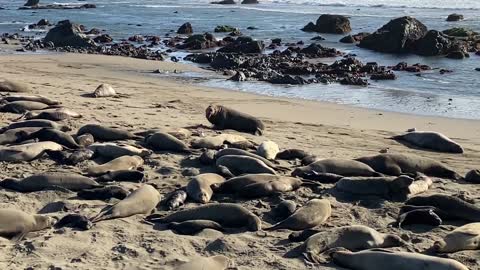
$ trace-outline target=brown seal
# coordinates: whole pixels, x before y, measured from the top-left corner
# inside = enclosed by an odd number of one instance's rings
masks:
[[[54,225],[55,220],[51,217],[39,215],[32,215],[19,210],[13,209],[0,209],[0,236],[10,238],[15,241],[21,240],[27,233],[35,231],[39,231],[50,227]]]
[[[331,205],[329,201],[325,199],[312,199],[290,216],[286,219],[276,224],[271,227],[266,229],[267,230],[287,229],[292,230],[303,230],[315,227],[321,224],[327,220],[331,215],[332,210]]]
[[[393,139],[401,141],[405,141],[415,146],[427,149],[450,153],[463,153],[464,151],[461,145],[449,138],[443,134],[437,132],[423,131],[413,131],[405,134],[393,137]]]
[[[219,105],[210,105],[206,110],[206,117],[209,122],[213,124],[216,128],[221,129],[231,129],[256,135],[263,135],[264,125],[261,120],[247,114]]]

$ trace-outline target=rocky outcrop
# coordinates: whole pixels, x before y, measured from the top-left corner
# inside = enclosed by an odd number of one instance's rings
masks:
[[[415,42],[414,49],[414,53],[420,55],[427,56],[444,55],[448,54],[451,50],[453,45],[451,40],[446,35],[441,32],[435,30],[431,30],[423,37]]]
[[[263,42],[261,41],[256,41],[249,37],[239,37],[233,42],[228,44],[224,47],[218,50],[218,52],[231,53],[256,54],[260,53],[264,50],[265,46]]]
[[[339,42],[344,43],[356,43],[360,42],[364,38],[369,35],[371,34],[366,32],[362,32],[354,35],[348,35],[339,40]]]
[[[478,33],[466,28],[462,28],[458,27],[459,28],[453,28],[445,30],[442,32],[445,34],[452,37],[471,38],[479,35],[479,33]]]
[[[231,4],[235,4],[237,3],[233,0],[222,0],[224,1],[219,1],[211,2],[211,4],[220,4],[224,5]]]
[[[193,35],[186,39],[183,43],[184,44],[177,45],[178,50],[179,49],[198,50],[212,48],[217,47],[221,44],[218,43],[213,35],[209,33],[204,33],[206,34],[201,34]]]
[[[98,36],[93,39],[95,41],[93,42],[100,43],[109,43],[113,42],[113,38],[109,35],[107,34],[103,34]]]
[[[21,10],[36,10],[57,9],[61,10],[80,9],[89,9],[96,8],[96,5],[92,4],[85,4],[81,5],[69,4],[64,5],[62,4],[50,4],[48,5],[39,5],[29,6],[25,6],[18,8]]]
[[[64,47],[68,46],[77,48],[88,47],[93,47],[96,45],[95,42],[82,33],[80,26],[69,21],[70,20],[64,20],[66,21],[61,21],[53,28],[48,32],[44,40],[45,43],[52,42],[55,47]]]
[[[232,32],[236,30],[237,30],[237,28],[227,25],[218,25],[214,30],[214,32],[218,33],[221,32]]]
[[[38,6],[40,1],[38,0],[29,0],[23,5],[27,7]]]
[[[177,34],[182,34],[189,35],[193,34],[193,29],[192,25],[188,22],[180,26],[178,30],[177,29]]]
[[[259,1],[257,0],[244,0],[240,3],[243,4],[259,4]]]
[[[317,20],[315,25],[313,22],[308,23],[302,30],[306,32],[332,33],[333,34],[343,34],[347,33],[351,31],[350,21],[347,17],[340,15],[322,14]]]
[[[464,19],[464,16],[463,15],[454,13],[455,14],[451,14],[447,17],[446,21],[453,22],[459,21]]]
[[[427,28],[423,23],[412,17],[407,16],[392,20],[372,34],[363,38],[359,45],[360,47],[387,53],[405,53],[410,51],[415,42],[425,36],[427,32]]]
[[[333,48],[327,48],[315,43],[313,43],[308,46],[300,50],[299,53],[300,53],[308,58],[317,58],[334,57],[342,55],[342,53]]]

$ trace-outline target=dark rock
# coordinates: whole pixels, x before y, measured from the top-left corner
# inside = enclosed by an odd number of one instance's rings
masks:
[[[463,15],[454,13],[455,14],[451,14],[447,17],[446,21],[452,22],[457,21],[463,20],[464,18],[464,16]]]
[[[340,38],[340,42],[345,43],[356,43],[361,41],[367,36],[371,34],[366,32],[362,32],[354,35],[350,35],[346,36],[341,39]]]
[[[247,79],[245,75],[242,71],[237,71],[235,75],[228,79],[234,81],[240,81],[238,82],[244,81],[248,80]]]
[[[312,43],[307,47],[301,50],[299,52],[309,58],[314,58],[331,57],[335,57],[341,55],[342,53],[333,48],[327,48],[315,43]]]
[[[240,3],[243,4],[259,4],[259,1],[257,0],[244,0]]]
[[[283,84],[298,85],[302,85],[307,84],[307,81],[301,77],[300,76],[282,75],[275,75],[267,81],[273,84]]]
[[[463,59],[469,57],[468,53],[462,52],[464,51],[456,50],[458,51],[453,51],[449,53],[448,53],[446,57],[452,59]]]
[[[475,68],[476,71],[480,71],[480,68]]]
[[[178,50],[179,49],[200,50],[203,49],[213,48],[218,46],[218,44],[215,38],[212,34],[208,33],[204,33],[206,34],[199,34],[190,36],[189,38],[185,40],[183,44],[177,46]]]
[[[100,35],[101,33],[101,31],[100,30],[96,28],[93,28],[87,32],[85,32],[85,34],[90,35]]]
[[[258,30],[258,28],[253,26],[250,26],[246,28],[249,30]]]
[[[412,65],[414,66],[408,66],[404,68],[404,71],[413,73],[417,73],[422,71],[422,69],[418,66]]]
[[[414,52],[417,54],[427,56],[444,55],[448,53],[451,49],[452,45],[452,41],[443,33],[435,30],[429,30],[425,36],[415,42],[414,47]]]
[[[185,22],[182,26],[181,25],[177,31],[178,34],[183,34],[188,35],[193,34],[193,30],[192,26],[188,21],[186,24]]]
[[[187,55],[184,59],[187,61],[190,61],[195,63],[206,64],[210,64],[213,60],[213,56],[209,54],[189,54],[191,55]]]
[[[372,74],[370,78],[372,80],[394,80],[396,79],[396,75],[393,72],[389,71],[385,71],[380,73]]]
[[[225,0],[221,1],[211,2],[211,4],[223,4],[221,5],[230,4],[235,4],[237,3],[233,0]]]
[[[128,38],[128,40],[132,42],[135,42],[140,43],[144,42],[144,37],[141,35],[135,35]]]
[[[217,54],[213,59],[210,65],[214,68],[217,69],[235,69],[239,67],[243,62],[243,59],[232,55],[221,54]]]
[[[381,52],[392,53],[402,53],[409,52],[415,42],[424,36],[427,31],[427,27],[415,18],[407,16],[405,17],[398,18],[391,21],[372,34],[363,38],[359,45],[361,47]]]
[[[310,40],[318,40],[321,41],[326,39],[321,36],[317,36],[315,37],[314,37]]]
[[[348,76],[340,80],[340,84],[345,85],[365,86],[368,86],[368,81],[365,79],[355,76]]]
[[[280,38],[274,38],[276,39],[272,39],[272,43],[275,44],[280,45],[282,41]]]
[[[40,1],[38,0],[29,0],[23,5],[29,7],[35,6],[38,6]]]
[[[452,70],[444,69],[440,69],[439,73],[443,75],[443,74],[447,73],[451,73],[454,71]]]
[[[227,25],[221,25],[217,26],[214,30],[214,32],[232,32],[236,30],[237,30],[237,28]]]
[[[265,46],[263,42],[261,41],[255,41],[248,37],[244,37],[246,38],[238,38],[232,43],[228,44],[224,47],[218,50],[218,52],[231,53],[243,53],[247,54],[252,53],[260,53],[264,50]]]
[[[471,37],[480,35],[478,33],[466,28],[452,28],[450,29],[445,30],[442,32],[448,36],[457,37]]]
[[[478,170],[472,170],[468,172],[465,177],[465,181],[476,184],[480,184],[480,171]]]
[[[45,19],[42,19],[38,21],[37,24],[39,26],[46,26],[50,25],[49,21]]]
[[[95,37],[93,40],[98,43],[109,43],[113,42],[113,38],[107,34],[102,34],[102,35]]]
[[[92,47],[96,46],[95,42],[89,38],[84,35],[81,30],[79,25],[73,23],[68,20],[64,20],[66,21],[61,21],[53,28],[48,32],[43,42],[51,42],[57,47],[67,47],[65,46],[75,47],[79,48]]]
[[[392,67],[393,70],[398,71],[403,71],[407,68],[408,64],[405,62],[401,62],[396,65],[397,66]]]
[[[352,35],[348,35],[339,40],[339,42],[344,43],[354,43],[356,42]]]
[[[342,34],[347,33],[351,31],[350,21],[347,17],[340,15],[322,14],[317,20],[316,24],[310,23],[305,26],[302,30],[308,32],[330,33],[335,34]]]
[[[229,36],[233,37],[240,36],[243,34],[239,31],[241,30],[236,29],[230,33],[229,32]]]

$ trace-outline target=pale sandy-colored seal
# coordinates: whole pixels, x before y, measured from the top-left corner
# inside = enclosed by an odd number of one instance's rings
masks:
[[[185,140],[191,137],[192,133],[190,130],[183,128],[177,128],[173,129],[169,128],[156,128],[152,129],[149,129],[144,131],[138,132],[134,134],[143,137],[147,137],[155,133],[161,132],[170,134],[180,140]]]
[[[136,156],[145,157],[153,153],[150,150],[130,145],[119,143],[95,143],[88,146],[88,149],[94,151],[96,155],[102,156],[108,158],[114,159],[123,156]]]
[[[2,134],[0,134],[0,145],[15,144],[23,141],[28,140],[29,135],[41,129],[42,128],[18,128],[14,129],[11,129],[6,131]]]
[[[162,132],[158,132],[153,134],[146,137],[145,140],[146,144],[152,149],[158,151],[169,151],[180,152],[191,153],[192,151],[184,142],[171,135],[167,133]]]
[[[440,194],[432,194],[434,195],[418,196],[413,197],[406,201],[405,205],[426,206],[432,206],[438,209],[442,212],[448,215],[449,219],[455,218],[475,222],[480,222],[480,207],[462,200],[458,198],[446,195]]]
[[[0,161],[16,162],[23,161],[30,161],[38,158],[43,155],[46,151],[50,151],[54,152],[63,150],[63,148],[60,144],[49,141],[44,142],[28,143],[27,144],[15,145],[7,147],[0,147]]]
[[[76,112],[66,108],[57,108],[55,109],[50,109],[39,111],[32,111],[26,112],[22,117],[28,120],[33,119],[44,119],[54,121],[60,121],[67,120],[73,118],[82,118],[82,115]]]
[[[419,147],[438,151],[442,152],[453,153],[463,153],[464,151],[461,145],[449,138],[443,134],[437,132],[425,131],[414,131],[401,135],[392,137],[393,139],[401,141],[405,141],[415,146]]]
[[[134,139],[139,137],[130,132],[119,128],[113,127],[106,127],[101,125],[95,124],[87,124],[82,127],[78,130],[77,135],[78,136],[89,133],[97,140],[106,141]]]
[[[161,199],[161,195],[153,186],[149,185],[144,185],[139,188],[128,195],[126,198],[110,207],[101,211],[99,214],[92,219],[92,222],[97,222],[110,219],[121,218],[127,217],[139,214],[150,214],[154,210]]]
[[[321,224],[327,220],[331,215],[332,210],[331,205],[329,201],[325,199],[312,199],[290,216],[286,219],[276,224],[271,227],[266,229],[267,230],[287,229],[292,230],[303,230],[315,227]]]
[[[245,150],[233,148],[226,148],[228,149],[223,149],[216,152],[215,157],[217,159],[223,156],[229,155],[246,156],[252,157],[256,159],[260,160],[268,166],[273,169],[283,171],[287,171],[290,169],[285,167],[279,166],[275,164],[269,160],[263,157]]]
[[[247,114],[219,105],[210,105],[206,110],[206,117],[209,122],[213,124],[215,128],[222,129],[231,129],[243,132],[251,133],[257,135],[262,135],[265,127],[261,120]]]
[[[94,153],[94,152],[88,149],[83,148],[75,151],[66,158],[65,162],[66,162],[71,165],[75,165],[84,161],[89,160],[93,157]]]
[[[203,230],[204,229],[212,229],[220,231],[223,231],[223,227],[219,224],[216,222],[209,220],[188,220],[190,221],[178,222],[173,222],[168,224],[168,228],[178,233],[186,235],[193,235]]]
[[[202,269],[209,270],[223,270],[227,269],[230,262],[229,258],[225,256],[221,255],[217,255],[211,257],[205,258],[203,257],[195,258],[190,261],[179,266],[174,269],[177,270],[198,270]]]
[[[434,248],[437,252],[446,253],[451,253],[464,250],[473,250],[480,249],[480,223],[478,222],[476,223],[471,223],[457,228],[451,232],[446,235],[442,240],[435,242]]]
[[[261,156],[269,160],[274,160],[276,156],[279,152],[279,149],[278,144],[272,141],[263,141],[258,147],[256,153]]]
[[[15,122],[8,125],[8,126],[1,129],[0,132],[1,133],[5,132],[7,130],[21,128],[31,127],[48,128],[52,128],[57,129],[63,131],[68,131],[71,129],[66,126],[57,123],[49,120],[41,119],[37,119],[35,120],[27,120],[19,122]]]
[[[33,192],[58,187],[74,191],[95,188],[101,186],[95,181],[87,177],[80,175],[72,173],[41,173],[43,174],[38,174],[27,177],[21,180],[7,179],[3,180],[0,184],[1,187],[14,190],[21,192]]]
[[[216,160],[216,166],[220,168],[225,168],[229,170],[233,175],[250,174],[263,173],[276,174],[275,170],[268,166],[261,160],[251,157],[247,156],[227,155],[221,157]]]
[[[44,96],[40,95],[17,94],[11,94],[6,96],[2,97],[2,100],[4,100],[8,102],[21,101],[31,101],[43,103],[49,105],[58,105],[62,103],[56,100],[53,100]]]
[[[111,85],[107,84],[102,84],[98,86],[93,93],[93,97],[99,98],[100,97],[109,97],[116,96],[116,92]]]
[[[246,227],[252,231],[256,231],[261,230],[261,220],[255,215],[245,208],[240,205],[231,203],[213,203],[179,211],[168,215],[164,217],[161,217],[155,214],[147,218],[147,220],[163,223],[180,222],[191,220],[209,220],[214,221],[225,227]]]
[[[29,86],[23,83],[11,81],[9,80],[5,80],[1,82],[0,83],[0,92],[29,92],[31,91]]]
[[[214,185],[214,191],[222,193],[234,193],[242,197],[253,198],[258,197],[269,196],[274,194],[286,192],[294,190],[300,187],[303,183],[303,181],[297,178],[267,174],[247,174],[232,178],[222,183]]]
[[[211,185],[216,184],[223,183],[225,180],[225,178],[217,174],[213,173],[207,173],[201,174],[196,176],[191,179],[187,185],[186,189],[188,196],[192,199],[197,202],[204,203],[208,203],[213,195],[213,190],[211,189]]]
[[[356,160],[366,164],[378,172],[390,175],[413,174],[420,172],[429,176],[456,179],[461,179],[460,175],[439,162],[435,160],[414,155],[400,154],[379,154],[379,155],[357,158]]]
[[[36,139],[39,141],[50,141],[55,142],[67,148],[72,149],[77,149],[80,147],[72,136],[59,130],[51,128],[42,128],[42,129],[36,132],[32,133],[28,136],[28,139]]]
[[[193,139],[190,143],[193,148],[219,149],[225,144],[231,144],[239,142],[242,142],[247,140],[246,138],[240,135],[234,134],[227,134],[223,133],[218,135],[213,136],[209,136],[198,138]]]
[[[21,240],[24,236],[30,232],[39,231],[50,227],[54,225],[55,220],[51,217],[40,215],[32,215],[16,209],[0,209],[0,236],[3,237],[10,238],[15,241]]]
[[[108,162],[101,165],[96,165],[88,168],[86,174],[96,176],[100,175],[105,174],[111,171],[124,170],[131,170],[136,169],[142,165],[143,165],[144,161],[141,157],[137,156],[122,156],[112,160]]]
[[[369,166],[365,164],[358,161],[345,159],[324,159],[312,163],[306,166],[301,167],[297,168],[292,172],[292,176],[297,176],[302,177],[304,174],[313,172],[322,173],[331,173],[344,176],[379,176],[381,175]]]
[[[345,248],[351,251],[356,251],[375,248],[385,248],[399,246],[403,244],[401,238],[392,234],[383,234],[369,227],[361,225],[354,225],[350,226],[346,226],[320,232],[309,237],[304,244],[305,251],[304,256],[310,261],[316,263],[323,263],[328,260],[323,255],[324,252],[334,248]]]
[[[455,260],[425,255],[417,253],[397,252],[379,249],[371,250],[355,252],[345,251],[335,251],[331,256],[335,264],[354,270],[383,270],[387,269],[392,270],[411,270],[415,269],[434,270],[469,270],[466,266]]]
[[[0,108],[0,112],[7,112],[19,114],[22,114],[28,111],[41,110],[47,109],[51,106],[40,102],[30,101],[13,101],[15,102],[11,102],[1,105]]]

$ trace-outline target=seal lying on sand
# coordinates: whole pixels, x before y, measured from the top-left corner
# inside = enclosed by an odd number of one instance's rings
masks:
[[[225,178],[217,174],[211,173],[201,174],[196,176],[191,179],[187,185],[186,189],[188,196],[192,199],[197,202],[204,203],[208,203],[213,195],[213,190],[211,189],[211,185],[216,184],[223,183],[225,180]]]
[[[167,206],[167,209],[172,210],[177,208],[184,204],[187,198],[187,192],[183,189],[179,189],[175,191],[171,193],[170,193],[165,201],[165,205]]]
[[[177,270],[198,270],[202,269],[209,270],[223,270],[227,269],[229,264],[229,259],[225,256],[221,255],[217,255],[212,257],[204,258],[202,257],[193,259],[190,261],[179,266],[174,269]]]
[[[329,201],[325,199],[312,199],[290,216],[286,219],[276,224],[269,228],[265,229],[266,230],[288,229],[291,230],[303,230],[315,227],[321,224],[327,220],[331,215],[332,210],[331,205]]]
[[[14,101],[0,106],[0,112],[7,112],[19,114],[22,114],[28,111],[38,110],[42,110],[50,108],[50,105],[45,104],[40,102],[30,101]]]
[[[30,87],[25,84],[8,80],[3,80],[5,81],[0,82],[0,92],[31,92]]]
[[[429,176],[454,179],[457,180],[462,178],[459,174],[448,168],[439,162],[432,159],[422,157],[414,155],[398,154],[379,154],[379,155],[357,158],[356,160],[366,164],[378,172],[390,175],[413,174],[420,172]]]
[[[105,174],[104,174],[97,178],[98,183],[99,182],[114,182],[112,181],[121,182],[132,182],[139,183],[143,182],[143,180],[145,176],[143,172],[135,170],[116,170],[114,171],[110,171]]]
[[[88,146],[88,149],[94,151],[96,155],[102,156],[108,158],[114,159],[123,156],[136,156],[145,157],[153,153],[152,151],[134,146],[125,144],[105,143],[95,143]]]
[[[479,222],[475,223],[471,223],[457,228],[445,236],[443,240],[435,242],[434,248],[437,252],[446,253],[451,253],[464,250],[473,250],[480,249],[480,223]]]
[[[406,203],[407,205],[426,206],[432,206],[446,213],[451,218],[455,218],[475,222],[480,222],[480,208],[474,205],[459,199],[455,197],[450,196],[441,194],[433,194],[435,195],[422,196],[418,196],[410,198]]]
[[[258,159],[251,157],[247,156],[228,155],[220,157],[216,161],[216,166],[220,168],[225,168],[234,175],[263,173],[276,174],[275,170],[268,166],[262,161]]]
[[[314,172],[321,173],[331,173],[344,176],[382,176],[369,166],[363,163],[357,161],[344,159],[324,159],[312,163],[306,166],[297,168],[292,172],[292,176],[297,176],[302,177],[302,175]]]
[[[354,270],[383,270],[387,269],[392,270],[411,270],[415,269],[436,270],[469,270],[466,266],[452,259],[441,258],[417,253],[397,252],[379,249],[370,250],[357,252],[343,251],[335,251],[331,256],[335,264]]]
[[[397,219],[398,228],[402,228],[402,226],[416,224],[424,224],[434,226],[436,227],[441,225],[443,221],[435,212],[433,209],[419,209],[406,212],[401,214]]]
[[[279,152],[279,148],[278,146],[275,142],[271,141],[264,141],[258,146],[257,150],[257,154],[269,160],[274,160],[275,158]]]
[[[97,165],[87,168],[87,175],[97,176],[105,174],[112,171],[125,170],[131,170],[136,169],[142,165],[143,165],[144,161],[141,157],[137,156],[122,156],[101,165]]]
[[[82,127],[78,130],[77,135],[78,136],[88,133],[92,135],[96,140],[107,141],[122,140],[138,138],[139,137],[130,132],[119,128],[113,127],[106,127],[101,125],[93,124],[87,124]]]
[[[392,139],[401,141],[405,141],[411,144],[419,147],[438,151],[442,152],[453,153],[463,153],[464,151],[462,147],[457,143],[446,136],[442,134],[437,132],[421,131],[414,131],[401,135],[392,137]]]
[[[46,141],[50,141],[55,142],[67,148],[72,149],[77,149],[80,147],[79,146],[72,136],[59,130],[51,128],[42,128],[42,129],[29,135],[27,139],[37,139],[44,142]]]
[[[2,134],[0,134],[0,145],[15,144],[23,141],[28,140],[30,134],[31,134],[41,129],[42,128],[17,128],[15,129],[11,129],[6,131]]]
[[[57,129],[63,131],[67,131],[71,130],[67,126],[61,125],[55,122],[48,120],[42,119],[39,119],[35,120],[28,120],[19,122],[15,122],[10,124],[6,127],[5,127],[0,130],[0,134],[8,130],[20,128],[34,127],[43,128],[52,128]]]
[[[32,192],[44,190],[46,189],[59,187],[74,191],[76,191],[98,187],[100,186],[97,182],[87,177],[81,175],[70,173],[44,173],[27,177],[21,180],[7,179],[3,180],[0,184],[1,187],[14,190],[21,192]]]
[[[306,151],[298,149],[287,149],[277,153],[277,154],[275,158],[278,159],[289,160],[298,159],[302,159],[310,155],[306,152]]]
[[[347,226],[321,232],[313,235],[306,240],[304,244],[305,250],[304,256],[310,261],[316,263],[324,263],[328,260],[321,255],[330,249],[341,247],[352,251],[356,251],[375,248],[385,248],[399,246],[403,243],[400,237],[392,234],[383,234],[369,227],[361,225],[354,225],[352,226]]]
[[[55,221],[53,218],[46,216],[29,214],[19,210],[13,209],[0,209],[0,237],[10,238],[15,241],[21,240],[24,236],[30,232],[39,231],[47,228],[52,227]]]
[[[30,111],[24,114],[22,117],[28,120],[33,119],[44,119],[54,121],[60,121],[67,120],[73,118],[80,118],[83,116],[82,115],[69,109],[65,108],[56,108],[58,109],[53,109],[45,110],[34,112]]]
[[[171,135],[167,133],[162,132],[158,132],[153,134],[146,137],[145,140],[146,144],[152,149],[158,151],[169,151],[180,152],[191,153],[192,151],[184,142]]]
[[[169,229],[181,234],[188,235],[193,235],[203,230],[204,229],[212,229],[220,231],[223,231],[223,227],[219,224],[216,222],[208,220],[188,220],[190,221],[179,222],[179,223],[175,222],[169,223],[168,226]]]
[[[18,94],[11,94],[6,96],[2,97],[2,100],[4,100],[8,102],[21,101],[31,101],[43,103],[49,105],[58,105],[62,103],[56,100],[53,100],[44,96],[38,95]]]
[[[208,204],[193,208],[182,210],[163,217],[156,214],[147,217],[147,220],[155,222],[165,223],[180,222],[191,220],[209,220],[214,221],[225,227],[246,227],[252,231],[256,231],[261,230],[261,220],[255,215],[245,208],[237,204],[229,203],[217,203],[213,204]]]
[[[101,211],[98,215],[94,217],[91,221],[95,223],[104,220],[127,217],[139,214],[150,214],[155,208],[161,199],[161,195],[153,186],[149,185],[144,185],[128,195],[125,199],[106,209]]]
[[[240,135],[234,134],[218,134],[220,135],[213,136],[209,136],[198,138],[193,139],[191,142],[191,146],[194,148],[219,149],[225,144],[235,144],[235,143],[247,141],[248,140],[244,137]]]
[[[206,117],[209,122],[213,124],[215,128],[222,129],[231,129],[243,132],[251,133],[255,135],[263,135],[264,125],[259,119],[244,113],[219,105],[210,105],[206,110]]]
[[[233,148],[226,148],[228,149],[223,149],[216,152],[215,157],[217,159],[223,156],[229,155],[244,156],[248,156],[260,160],[268,166],[273,169],[281,171],[288,171],[291,169],[284,167],[275,165],[274,163],[267,159],[263,157],[245,150]]]
[[[465,181],[476,184],[480,184],[480,170],[472,170],[468,172],[465,177]]]
[[[16,162],[23,161],[30,161],[40,157],[47,151],[62,151],[63,147],[59,144],[54,142],[48,141],[45,142],[30,143],[5,147],[0,148],[0,161]]]
[[[119,199],[121,200],[127,197],[129,193],[128,191],[123,188],[119,186],[115,186],[111,185],[113,186],[108,186],[91,189],[84,190],[77,192],[77,196],[83,199],[90,200],[107,200],[113,198]]]
[[[96,98],[103,97],[109,97],[116,96],[116,92],[111,85],[107,84],[100,84],[93,93],[92,96]]]

